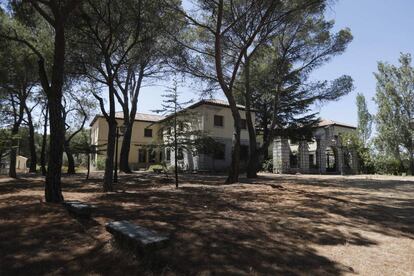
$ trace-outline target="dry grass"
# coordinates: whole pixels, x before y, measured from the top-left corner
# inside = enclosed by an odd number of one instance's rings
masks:
[[[76,199],[93,203],[97,208],[92,220],[78,220],[69,216],[62,206],[43,203],[43,179],[26,176],[18,180],[0,179],[0,275],[37,275],[41,274],[58,275],[177,275],[214,275],[221,274],[246,275],[331,275],[350,274],[373,275],[414,275],[414,181],[410,178],[369,177],[291,176],[262,175],[255,181],[242,180],[241,184],[221,185],[225,177],[188,175],[183,177],[183,182],[180,189],[176,189],[170,184],[162,184],[162,177],[144,173],[139,173],[129,176],[122,176],[115,193],[101,194],[100,179],[86,182],[79,177],[65,177],[64,182],[64,195],[67,200]],[[125,219],[171,235],[172,242],[168,247],[158,253],[155,259],[147,259],[123,252],[110,242],[110,236],[104,229],[105,221]]]

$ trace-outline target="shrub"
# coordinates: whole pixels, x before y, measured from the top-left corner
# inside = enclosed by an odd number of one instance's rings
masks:
[[[268,172],[273,172],[273,159],[269,158],[271,159],[267,159],[262,162],[262,166],[261,166],[263,171]]]
[[[150,165],[148,169],[148,171],[153,172],[155,171],[153,170],[162,170],[165,168],[160,164],[153,164],[155,165]]]
[[[404,172],[405,172],[404,168],[400,161],[394,158],[381,156],[377,156],[374,161],[375,165],[375,169],[376,173],[382,174],[386,174],[399,175]]]
[[[98,156],[96,162],[96,168],[99,170],[104,170],[105,168],[105,158],[100,156]]]

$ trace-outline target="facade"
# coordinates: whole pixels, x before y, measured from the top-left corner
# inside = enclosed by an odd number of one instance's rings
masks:
[[[197,122],[193,127],[220,144],[220,152],[213,154],[209,154],[189,152],[182,152],[178,161],[180,167],[185,170],[192,171],[219,171],[226,170],[229,166],[231,162],[231,152],[234,121],[228,103],[224,101],[211,99],[213,100],[202,100],[186,108],[192,112],[197,118]],[[147,146],[161,144],[166,136],[161,134],[168,130],[163,129],[163,123],[170,118],[160,116],[140,113],[136,115],[135,122],[133,127],[129,160],[131,168],[135,170],[147,168],[151,165],[164,162],[168,165],[174,165],[174,153],[169,149],[149,149]],[[93,145],[105,145],[107,141],[108,126],[104,116],[96,116],[91,123],[91,140]],[[248,133],[245,122],[245,107],[240,105],[239,108],[242,119],[241,142],[241,164],[248,160]],[[98,163],[103,163],[103,156],[95,155],[91,158],[92,169],[101,169]],[[117,112],[116,115],[118,125],[123,125],[122,112]],[[122,137],[120,137],[118,143],[120,149],[122,142]]]
[[[305,141],[307,140],[292,142],[288,138],[278,137],[275,138],[272,146],[273,162],[273,167],[274,173],[316,173],[323,174],[328,173],[339,174],[353,174],[358,172],[358,161],[356,152],[346,147],[346,141],[341,141],[341,134],[356,132],[356,127],[329,120],[322,120],[314,131],[312,141]]]
[[[269,156],[273,156],[273,169],[275,173],[357,173],[358,163],[356,153],[348,150],[340,139],[342,134],[356,131],[356,127],[328,120],[322,120],[313,132],[313,137],[311,141],[292,141],[287,138],[276,137],[269,149]],[[226,101],[213,100],[202,100],[186,108],[196,118],[191,121],[191,129],[200,132],[216,141],[219,146],[215,153],[205,153],[201,151],[183,151],[178,153],[178,164],[181,169],[188,171],[224,171],[230,166],[234,123],[230,108]],[[162,162],[169,166],[175,165],[174,152],[170,149],[158,145],[167,145],[167,131],[170,135],[172,130],[167,128],[165,123],[173,117],[169,116],[165,117],[156,115],[138,113],[136,116],[131,139],[131,146],[129,158],[130,167],[134,170],[145,169],[152,165]],[[91,124],[91,140],[93,145],[105,145],[107,141],[108,126],[104,116],[96,116]],[[240,166],[245,166],[248,160],[249,148],[249,139],[245,119],[245,106],[238,105],[242,120]],[[91,158],[92,169],[103,169],[103,156],[95,155]],[[117,112],[116,117],[119,126],[123,124],[123,112]],[[118,141],[118,148],[122,146],[122,135]],[[253,111],[253,120],[255,120],[255,115]]]

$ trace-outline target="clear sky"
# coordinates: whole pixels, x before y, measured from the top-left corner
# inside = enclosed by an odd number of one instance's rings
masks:
[[[375,112],[375,105],[372,100],[375,94],[376,81],[373,74],[376,70],[377,61],[385,61],[396,65],[400,52],[414,54],[414,0],[338,0],[328,11],[326,16],[335,20],[337,30],[346,27],[350,28],[354,37],[353,41],[343,55],[335,57],[332,61],[316,71],[313,75],[314,80],[332,80],[344,74],[350,75],[354,79],[355,91],[337,101],[329,103],[315,108],[316,111],[320,111],[321,117],[355,125],[357,121],[355,98],[357,92],[364,93],[369,103],[370,112]],[[160,87],[148,87],[143,89],[139,99],[139,112],[149,112],[160,107],[161,99],[164,88]],[[183,101],[193,98],[197,99],[201,96],[197,90],[190,86],[181,88]],[[220,92],[216,97],[224,98]]]

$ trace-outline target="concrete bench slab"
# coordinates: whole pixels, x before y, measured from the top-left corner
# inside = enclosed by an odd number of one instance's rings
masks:
[[[79,201],[65,201],[64,204],[68,211],[73,214],[82,217],[90,217],[92,212],[92,206],[89,204],[84,203]]]
[[[121,221],[116,221],[110,222],[106,224],[106,230],[111,233],[118,242],[129,247],[134,247],[131,249],[141,252],[149,253],[154,250],[162,248],[166,246],[169,240],[169,238],[165,235],[160,234],[157,232],[135,224],[125,220]]]

